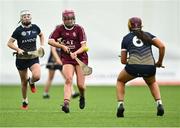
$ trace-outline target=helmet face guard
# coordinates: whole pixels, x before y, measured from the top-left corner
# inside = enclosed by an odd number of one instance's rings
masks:
[[[73,10],[64,10],[62,14],[62,19],[64,23],[64,25],[68,28],[72,28],[74,26],[75,22],[75,14]]]
[[[31,18],[32,20],[31,13],[29,10],[22,10],[20,13],[20,21],[18,22],[20,22],[25,26],[27,26],[31,24]]]
[[[130,31],[139,30],[143,29],[142,28],[142,22],[140,18],[136,17],[133,17],[129,19],[128,22],[128,27]]]

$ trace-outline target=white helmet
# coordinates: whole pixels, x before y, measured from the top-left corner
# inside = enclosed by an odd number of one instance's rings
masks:
[[[22,10],[20,13],[20,17],[22,20],[22,16],[25,15],[31,15],[31,12],[28,10]]]
[[[31,16],[31,12],[28,10],[22,10],[20,13],[20,19],[19,24],[20,22],[24,25],[28,25],[31,24],[31,18],[32,20]],[[23,16],[25,15],[29,15],[29,21],[23,21]]]

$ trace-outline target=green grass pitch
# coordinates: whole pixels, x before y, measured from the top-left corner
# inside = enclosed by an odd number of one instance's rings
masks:
[[[43,90],[43,86],[38,86],[38,90],[37,93],[33,94],[28,89],[29,106],[28,110],[20,110],[21,102],[21,86],[12,86],[0,86],[0,127],[180,127],[180,86],[160,86],[161,92],[162,97],[165,110],[165,115],[162,117],[156,117],[156,105],[153,99],[147,86],[126,86],[125,109],[125,118],[116,118],[116,107],[117,107],[115,86],[87,86],[86,95],[86,106],[84,110],[79,109],[78,103],[79,99],[72,99],[70,105],[70,113],[66,115],[63,111],[62,113],[60,105],[63,103],[63,86],[52,86],[51,91],[50,89],[51,98],[46,100],[42,98]]]

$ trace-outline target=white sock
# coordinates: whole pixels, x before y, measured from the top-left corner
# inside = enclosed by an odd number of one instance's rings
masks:
[[[28,78],[30,78],[29,82],[30,80],[30,84],[34,84],[34,82],[33,82],[31,77]]]
[[[124,102],[122,101],[118,101],[118,106],[119,108],[120,104],[124,104]]]
[[[76,94],[75,93],[74,89],[72,92],[72,95]]]
[[[157,106],[160,104],[162,104],[162,102],[159,98],[159,100],[156,100]]]
[[[28,103],[28,98],[26,98],[21,101]]]
[[[45,91],[43,95],[48,95],[47,91],[46,93]]]

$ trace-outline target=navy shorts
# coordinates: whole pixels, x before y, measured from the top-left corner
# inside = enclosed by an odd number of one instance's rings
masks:
[[[125,69],[127,72],[128,73],[133,76],[138,77],[148,77],[152,76],[156,74],[156,67],[153,65],[144,65],[130,64],[131,65],[127,64],[125,67]]]
[[[56,64],[55,64],[49,63],[51,64],[47,64],[46,67],[47,69],[54,70],[58,70],[62,71],[62,65]]]
[[[39,63],[39,58],[36,58],[32,59],[16,59],[16,66],[18,70],[23,70],[31,67],[33,64],[38,63]]]

